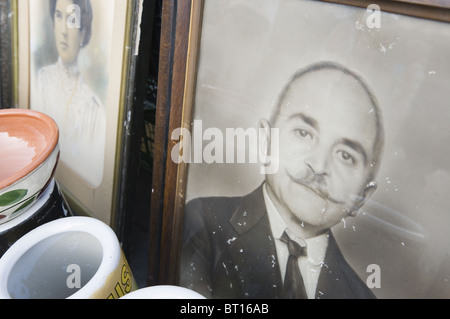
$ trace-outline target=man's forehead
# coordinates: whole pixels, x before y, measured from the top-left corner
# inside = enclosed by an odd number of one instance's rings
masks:
[[[319,69],[304,74],[293,80],[288,90],[288,93],[296,92],[301,93],[317,93],[322,96],[325,94],[336,94],[340,92],[343,94],[357,94],[362,96],[365,95],[368,99],[370,95],[362,82],[356,77],[350,74],[337,69]]]
[[[331,112],[336,115],[342,113],[349,116],[353,114],[363,117],[364,113],[368,115],[367,119],[371,117],[377,116],[371,96],[365,86],[356,78],[339,70],[326,70],[317,70],[303,75],[292,82],[287,90],[281,105],[280,113],[286,115],[297,112],[301,109],[308,108],[310,109],[319,107],[326,108],[326,112]]]
[[[287,120],[299,120],[319,130],[326,131],[332,131],[338,138],[341,133],[344,137],[359,140],[365,140],[365,146],[372,146],[377,134],[377,114],[369,94],[366,90],[362,83],[350,75],[337,70],[318,70],[305,75],[292,82],[290,88],[286,93],[285,98],[281,105],[278,116]]]

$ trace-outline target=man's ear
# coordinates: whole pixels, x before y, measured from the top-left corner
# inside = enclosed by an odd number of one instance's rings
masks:
[[[366,185],[366,186],[363,193],[364,197],[364,204],[374,193],[377,189],[377,181],[375,180],[371,181]]]
[[[358,201],[354,206],[351,212],[350,213],[351,216],[356,216],[360,208],[365,205],[365,204],[370,197],[374,194],[377,189],[377,183],[374,179],[366,185],[362,193],[362,195]]]
[[[258,151],[259,163],[263,164],[267,164],[270,162],[271,150],[270,151],[271,143],[271,129],[269,121],[265,119],[261,119],[259,125],[259,130]]]

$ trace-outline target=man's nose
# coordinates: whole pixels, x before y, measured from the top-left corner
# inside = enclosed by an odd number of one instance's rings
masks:
[[[307,165],[314,175],[323,176],[328,176],[329,174],[329,164],[328,153],[326,149],[324,148],[315,148],[310,150],[312,151],[306,156],[305,160],[305,164]]]

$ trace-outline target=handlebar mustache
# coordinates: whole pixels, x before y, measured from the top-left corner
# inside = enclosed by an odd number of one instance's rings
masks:
[[[322,175],[311,172],[306,175],[307,176],[301,177],[295,177],[288,173],[288,175],[294,182],[307,188],[318,195],[321,198],[327,201],[337,204],[344,204],[344,202],[335,199],[331,196],[327,190],[326,181]]]

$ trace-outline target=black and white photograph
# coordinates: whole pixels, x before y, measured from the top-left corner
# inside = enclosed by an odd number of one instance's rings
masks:
[[[171,138],[177,144],[172,153],[172,160],[187,164],[186,176],[177,176],[187,185],[183,200],[183,233],[180,245],[179,283],[210,298],[245,298],[258,299],[287,298],[447,298],[450,294],[450,255],[448,230],[450,226],[448,187],[450,180],[449,141],[449,80],[450,24],[439,19],[385,10],[377,5],[355,6],[323,1],[301,0],[268,0],[232,1],[204,0],[190,128],[179,129]]]

